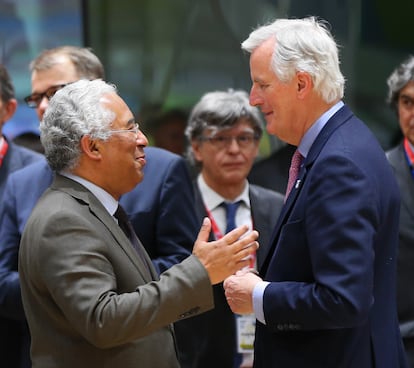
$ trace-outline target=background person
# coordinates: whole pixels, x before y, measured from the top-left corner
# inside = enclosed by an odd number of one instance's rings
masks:
[[[247,225],[251,231],[254,227],[259,233],[258,243],[267,245],[283,204],[283,195],[248,183],[246,178],[258,153],[260,139],[262,135],[262,122],[258,109],[249,105],[249,97],[245,91],[231,89],[226,91],[216,91],[205,93],[191,111],[186,131],[186,135],[190,143],[188,154],[190,161],[197,166],[200,172],[194,183],[196,209],[200,225],[206,216],[210,217],[213,225],[209,240],[219,239],[225,233],[232,220],[227,218],[224,203],[238,203],[235,213],[235,225]],[[213,286],[215,309],[196,317],[178,322],[176,326],[178,345],[182,367],[251,367],[253,359],[252,349],[240,346],[243,341],[242,336],[254,337],[250,328],[255,322],[254,316],[243,317],[234,315],[226,302],[222,283]],[[259,247],[256,258],[249,264],[253,268],[260,267],[264,259],[265,250]]]
[[[250,272],[239,272],[225,280],[224,285],[227,299],[234,313],[256,313],[255,360],[254,367],[325,368],[354,367],[405,367],[406,363],[398,327],[395,289],[400,197],[397,183],[380,145],[364,123],[359,120],[343,102],[344,78],[340,71],[337,46],[326,25],[313,17],[303,19],[280,19],[254,30],[242,44],[242,48],[250,53],[250,69],[252,84],[250,95],[251,104],[260,107],[265,117],[268,131],[287,143],[298,147],[292,158],[286,200],[258,277]]]
[[[387,80],[388,88],[388,103],[397,114],[399,124],[403,138],[399,144],[387,152],[387,158],[392,166],[400,188],[401,196],[399,231],[399,245],[397,262],[397,305],[401,332],[410,367],[414,367],[414,293],[409,289],[414,275],[413,269],[414,258],[414,172],[414,57],[410,56],[409,58],[396,67]]]
[[[2,133],[2,129],[4,125],[14,114],[18,104],[15,98],[14,89],[10,76],[6,68],[0,63],[0,198],[2,197],[8,176],[13,172],[21,168],[41,159],[41,155],[8,141]],[[3,313],[0,307],[0,354],[3,366],[18,368],[25,365],[25,361],[20,361],[21,357],[20,349],[22,345],[20,342],[21,330],[26,329],[25,321],[11,319],[8,315]],[[3,285],[0,281],[0,290],[3,290]]]

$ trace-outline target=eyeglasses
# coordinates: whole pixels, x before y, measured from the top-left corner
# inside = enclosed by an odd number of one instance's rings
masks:
[[[109,132],[110,134],[117,133],[134,133],[137,137],[140,130],[140,128],[139,123],[137,123],[135,122],[133,127],[128,129],[110,130]]]
[[[219,149],[224,149],[231,145],[234,139],[240,148],[250,148],[254,146],[254,145],[260,138],[258,134],[243,134],[236,136],[229,136],[219,135],[207,137],[201,137],[200,140],[209,142],[215,147]]]
[[[32,108],[37,108],[45,97],[49,100],[53,97],[56,92],[66,86],[68,83],[64,84],[62,84],[49,87],[45,92],[41,93],[34,93],[24,98],[24,100],[29,107]]]

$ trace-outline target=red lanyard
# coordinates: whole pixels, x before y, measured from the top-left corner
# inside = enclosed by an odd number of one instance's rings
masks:
[[[4,158],[7,152],[8,148],[8,144],[6,140],[3,136],[2,139],[0,143],[0,167],[1,167],[3,162],[3,158]]]
[[[223,237],[223,235],[220,230],[210,211],[209,211],[206,206],[205,209],[210,220],[211,221],[212,231],[214,235],[216,240],[217,240]],[[255,262],[255,254],[250,261],[250,267],[253,268],[254,268]]]
[[[414,152],[412,150],[407,138],[404,138],[404,145],[405,151],[409,160],[409,161],[412,167],[414,164]]]

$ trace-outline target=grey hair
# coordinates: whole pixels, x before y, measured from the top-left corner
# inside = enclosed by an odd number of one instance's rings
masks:
[[[392,73],[387,80],[388,90],[387,102],[398,114],[398,101],[400,92],[409,82],[414,81],[414,56],[408,56],[410,57],[400,64]]]
[[[314,89],[326,103],[332,103],[342,98],[344,94],[345,79],[340,70],[339,66],[338,47],[325,22],[319,21],[314,17],[299,19],[279,19],[269,24],[260,27],[253,31],[241,45],[243,50],[251,53],[264,42],[273,38],[275,42],[270,68],[282,82],[289,82],[298,71],[308,73],[312,78],[314,85]]]
[[[190,114],[185,132],[186,137],[190,142],[194,140],[200,140],[203,136],[205,130],[210,128],[212,135],[224,129],[230,129],[238,123],[240,119],[244,118],[249,121],[254,131],[260,139],[263,132],[263,125],[259,109],[250,105],[247,91],[230,89],[226,91],[215,91],[204,94],[199,101],[193,108]],[[195,163],[193,152],[190,145],[187,152],[187,156],[191,163]]]
[[[89,135],[93,139],[98,139],[107,140],[110,135],[110,131],[109,127],[115,118],[115,113],[103,105],[101,100],[103,96],[116,92],[116,87],[98,79],[93,81],[81,80],[70,84],[58,91],[51,99],[40,126],[42,146],[44,146],[46,159],[53,170],[58,172],[64,170],[71,171],[78,164],[81,153],[80,143],[81,139],[84,135]]]

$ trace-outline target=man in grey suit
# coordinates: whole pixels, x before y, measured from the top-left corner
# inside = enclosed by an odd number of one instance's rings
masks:
[[[82,80],[64,87],[52,98],[41,124],[41,137],[48,163],[57,174],[51,186],[38,202],[29,219],[22,237],[19,255],[19,270],[23,303],[32,337],[31,355],[33,368],[133,367],[160,368],[179,367],[175,346],[172,322],[198,314],[213,308],[212,285],[220,282],[227,276],[248,265],[248,259],[257,247],[257,231],[246,234],[247,226],[241,226],[217,241],[207,242],[211,225],[209,219],[205,219],[194,245],[193,254],[158,277],[142,245],[134,233],[125,234],[115,216],[119,211],[118,201],[121,195],[131,190],[142,180],[145,163],[144,148],[148,142],[136,123],[130,110],[116,92],[115,87],[100,80],[88,81]]]
[[[259,110],[249,104],[248,94],[244,91],[231,89],[226,91],[214,91],[206,93],[194,107],[191,112],[186,130],[186,135],[191,144],[188,153],[189,159],[200,169],[200,173],[194,182],[195,202],[200,224],[205,216],[209,216],[213,225],[210,240],[218,239],[231,228],[232,219],[224,203],[235,207],[234,216],[235,225],[246,224],[249,228],[259,230],[259,244],[268,244],[274,227],[282,207],[284,198],[281,194],[249,183],[246,178],[258,153],[260,139],[262,135],[263,125]],[[214,286],[215,309],[187,321],[181,321],[176,324],[177,337],[181,363],[183,368],[195,367],[200,368],[217,367],[251,367],[253,359],[253,346],[248,343],[253,339],[255,320],[253,316],[235,316],[227,304],[222,283]],[[256,268],[262,264],[264,259],[261,247],[249,267]]]
[[[388,79],[388,103],[397,114],[403,138],[399,144],[387,152],[387,157],[393,169],[399,185],[401,194],[401,200],[399,230],[399,249],[397,261],[397,298],[398,314],[401,332],[410,367],[414,367],[414,292],[410,289],[414,274],[414,168],[414,57],[412,56],[397,66]]]

